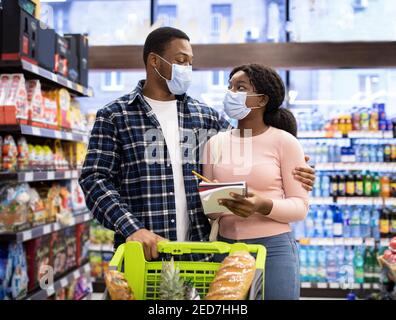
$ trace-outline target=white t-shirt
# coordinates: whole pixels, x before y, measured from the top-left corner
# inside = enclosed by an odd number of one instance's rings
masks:
[[[144,98],[151,107],[158,120],[162,130],[171,160],[174,180],[174,189],[176,212],[177,234],[177,241],[187,241],[188,239],[187,235],[189,227],[189,222],[187,210],[187,205],[183,173],[179,131],[177,105],[177,100],[167,101],[160,101],[151,99],[145,96]]]

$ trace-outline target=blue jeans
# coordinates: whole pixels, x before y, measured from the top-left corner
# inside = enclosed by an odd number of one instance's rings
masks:
[[[222,241],[228,243],[241,242],[249,244],[259,244],[264,246],[267,251],[267,255],[265,265],[265,289],[264,300],[298,300],[300,295],[299,258],[297,244],[291,232],[274,236],[252,239],[239,240],[237,241],[218,236],[218,241]],[[222,261],[223,257],[215,255],[214,260],[218,262]]]

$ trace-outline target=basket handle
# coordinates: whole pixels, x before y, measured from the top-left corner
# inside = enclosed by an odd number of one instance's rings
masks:
[[[166,253],[174,255],[190,254],[195,253],[209,254],[218,253],[220,254],[224,253],[228,253],[230,250],[230,245],[226,243],[220,242],[179,242],[165,241],[161,241],[157,243],[158,252],[162,253]]]
[[[125,244],[121,244],[117,249],[109,264],[109,269],[112,270],[117,270],[121,272],[122,270],[122,265],[124,260]]]

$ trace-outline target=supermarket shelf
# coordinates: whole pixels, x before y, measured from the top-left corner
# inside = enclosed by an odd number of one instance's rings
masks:
[[[85,210],[80,213],[74,216],[70,224],[64,225],[58,222],[39,226],[26,230],[18,232],[6,232],[0,233],[0,242],[9,242],[13,241],[18,242],[23,242],[49,234],[59,230],[85,222],[90,221],[92,218],[91,213]]]
[[[45,138],[58,139],[68,141],[82,142],[87,143],[88,141],[88,135],[80,132],[70,132],[64,131],[38,127],[27,125],[21,125],[18,124],[14,125],[0,125],[0,132],[4,132],[11,133],[15,132],[25,135],[35,136]]]
[[[356,162],[354,163],[319,163],[315,165],[315,171],[352,171],[354,170],[359,171],[368,170],[378,172],[396,172],[396,162],[390,163],[376,163]]]
[[[90,244],[89,249],[91,251],[108,252],[114,252],[114,248],[113,245],[107,244]]]
[[[80,170],[66,170],[62,171],[31,171],[11,173],[5,172],[0,172],[0,180],[5,181],[15,180],[19,182],[25,182],[46,181],[65,180],[74,179],[78,179],[80,175]]]
[[[373,238],[348,238],[339,237],[335,238],[303,238],[298,240],[299,244],[303,246],[306,245],[330,246],[358,246],[360,245],[373,246],[376,244],[380,244],[380,246],[385,247],[389,245],[390,239],[386,238],[381,238],[380,240],[376,240]]]
[[[346,135],[342,135],[341,132],[314,131],[300,131],[298,134],[298,138],[304,139],[315,138],[313,139],[320,138],[324,139],[333,138],[341,139],[339,138],[360,139],[362,138],[367,139],[383,139],[381,138],[391,139],[395,138],[392,131],[375,131],[370,132],[360,131],[356,131],[350,132]]]
[[[87,88],[77,83],[71,81],[62,76],[58,75],[25,60],[21,59],[22,60],[10,61],[0,61],[0,67],[2,72],[21,72],[30,77],[38,78],[38,79],[42,80],[47,84],[53,87],[61,87],[69,89],[71,93],[80,96],[91,97],[93,96],[93,92],[91,88]]]
[[[73,281],[77,279],[83,275],[89,274],[91,269],[89,262],[84,265],[73,270],[65,276],[54,282],[54,284],[46,289],[42,289],[34,293],[27,296],[26,300],[44,300],[56,293],[60,289],[64,288],[70,285]]]
[[[396,205],[396,198],[392,198],[370,197],[311,197],[309,201],[310,205],[329,205],[333,204],[346,205],[384,205],[389,206]]]
[[[329,298],[341,298],[345,299],[347,295],[351,290],[350,288],[345,289],[341,288],[340,283],[317,283],[301,282],[301,297]],[[379,284],[364,283],[366,284],[353,284],[353,292],[360,298],[365,298],[372,293],[378,292],[379,288]]]

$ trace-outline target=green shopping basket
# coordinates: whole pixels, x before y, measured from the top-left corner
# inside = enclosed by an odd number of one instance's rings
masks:
[[[117,270],[123,273],[131,289],[133,290],[135,298],[139,300],[158,300],[162,265],[162,261],[154,261],[150,262],[145,260],[142,244],[138,242],[132,241],[119,246],[112,259],[109,265],[110,269]],[[248,298],[252,300],[264,299],[264,282],[266,251],[265,247],[261,245],[253,245],[242,243],[229,244],[224,242],[180,242],[162,241],[157,244],[159,253],[175,255],[190,254],[229,254],[233,252],[244,250],[256,255],[256,273],[252,285],[250,289]],[[179,268],[181,277],[186,280],[191,280],[200,295],[201,299],[205,297],[219,267],[222,263],[212,262],[184,261],[175,261],[175,265]]]

